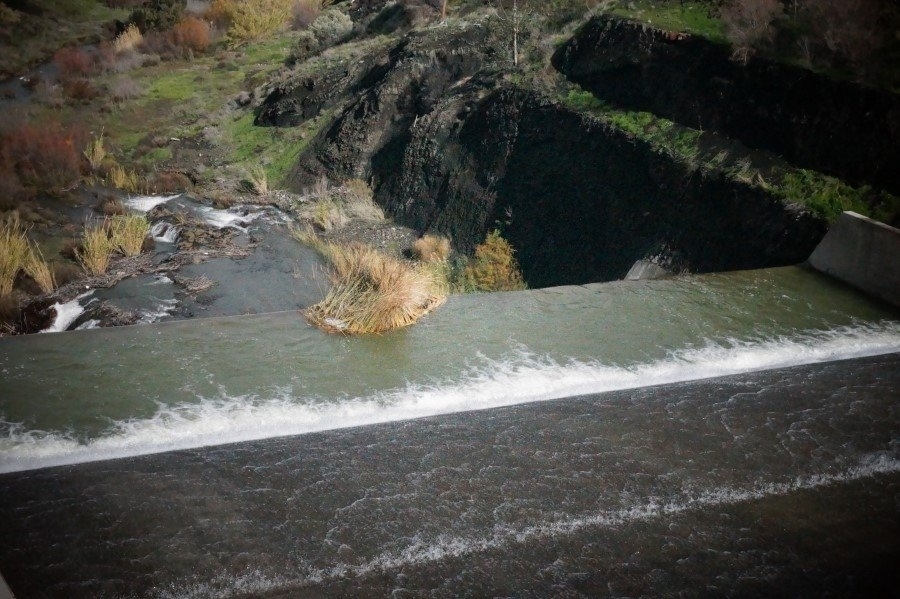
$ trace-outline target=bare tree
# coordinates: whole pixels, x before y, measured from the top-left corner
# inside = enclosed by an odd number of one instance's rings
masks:
[[[726,28],[727,35],[734,47],[733,58],[746,64],[751,54],[762,42],[770,40],[774,33],[772,22],[783,14],[783,6],[779,0],[730,0],[721,10],[721,16]]]
[[[803,9],[810,17],[812,28],[818,41],[822,43],[833,56],[858,69],[863,69],[871,56],[878,50],[884,40],[881,24],[881,10],[877,0],[805,0]]]

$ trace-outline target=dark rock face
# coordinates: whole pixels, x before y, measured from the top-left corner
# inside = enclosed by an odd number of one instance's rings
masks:
[[[528,285],[535,287],[622,279],[636,260],[650,258],[668,270],[702,272],[787,265],[804,261],[824,234],[827,223],[757,187],[728,178],[722,171],[686,164],[615,127],[565,107],[553,98],[498,82],[499,63],[504,57],[503,43],[488,27],[474,25],[459,29],[409,35],[384,56],[367,60],[368,72],[349,77],[330,94],[332,106],[342,103],[337,118],[312,142],[292,173],[289,182],[298,190],[324,175],[337,180],[356,176],[373,182],[376,199],[396,221],[420,232],[431,231],[449,235],[457,248],[468,253],[496,227],[516,248]],[[283,85],[284,94],[270,97],[260,114],[279,108],[273,123],[304,122],[304,82]]]
[[[599,16],[590,21],[553,55],[553,64],[570,79],[603,98],[626,107],[649,111],[691,127],[716,131],[740,140],[748,146],[776,152],[795,164],[837,176],[855,184],[871,184],[900,194],[900,98],[894,94],[834,80],[801,68],[753,58],[745,67],[730,60],[730,48],[700,38],[646,28],[637,23]]]

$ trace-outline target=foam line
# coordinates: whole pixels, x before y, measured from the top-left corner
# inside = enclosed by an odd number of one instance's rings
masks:
[[[661,360],[626,367],[575,361],[564,363],[523,353],[506,361],[485,360],[483,365],[455,379],[430,385],[414,385],[362,397],[344,399],[297,397],[288,389],[273,397],[223,395],[213,398],[201,398],[196,402],[161,407],[153,417],[114,422],[102,436],[82,442],[69,435],[52,431],[26,430],[21,424],[0,420],[0,473],[301,434],[512,405],[816,363],[900,352],[900,323],[893,321],[880,325],[859,325],[792,337],[753,342],[734,341],[678,351]]]
[[[748,487],[723,487],[684,493],[678,499],[646,497],[629,506],[543,522],[517,529],[497,525],[484,536],[463,537],[444,535],[428,539],[416,539],[400,550],[384,552],[364,562],[356,564],[339,563],[327,568],[308,567],[301,571],[275,574],[252,571],[238,575],[220,574],[208,582],[187,584],[173,584],[165,589],[157,589],[155,596],[161,598],[227,597],[249,593],[262,593],[316,585],[343,578],[355,578],[443,561],[492,550],[509,550],[510,546],[569,536],[585,530],[616,528],[638,522],[677,516],[690,511],[722,507],[787,495],[791,493],[858,481],[882,475],[900,474],[900,460],[884,452],[863,456],[857,466],[841,471],[801,476],[778,482],[761,481]]]

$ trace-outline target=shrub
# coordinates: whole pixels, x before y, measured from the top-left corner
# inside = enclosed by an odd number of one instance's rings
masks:
[[[122,215],[126,214],[125,206],[120,199],[112,195],[106,195],[100,202],[95,209],[97,212],[106,216]]]
[[[83,77],[91,73],[93,69],[92,60],[86,51],[80,48],[70,47],[59,49],[53,56],[53,61],[57,67],[59,72],[59,79],[64,80],[72,78]]]
[[[144,33],[152,30],[159,31],[169,30],[181,19],[186,2],[185,0],[148,0],[144,6],[136,9],[131,13],[129,21],[133,23]]]
[[[109,92],[111,98],[116,102],[120,102],[136,98],[142,95],[143,91],[137,82],[133,79],[126,76],[116,78],[110,85]]]
[[[431,234],[427,234],[415,241],[412,248],[414,256],[419,260],[427,263],[444,262],[449,258],[451,251],[451,247],[450,240],[445,237]]]
[[[88,101],[94,99],[99,95],[99,91],[94,87],[88,79],[84,78],[70,78],[63,80],[62,85],[64,95],[69,98],[75,100],[81,100]]]
[[[772,22],[783,14],[783,6],[779,0],[730,0],[721,10],[721,16],[726,28],[726,34],[734,47],[733,58],[745,64],[753,50],[763,42],[770,40],[774,34],[774,30],[771,26]]]
[[[205,21],[193,16],[188,16],[180,21],[174,26],[171,34],[173,43],[177,46],[188,49],[194,52],[202,52],[206,50],[210,44],[210,30],[209,26]]]
[[[341,41],[352,32],[353,27],[353,23],[349,15],[336,8],[330,8],[323,12],[310,24],[309,29],[315,36],[321,48],[327,48]]]
[[[118,35],[113,43],[113,48],[117,54],[134,51],[140,46],[143,40],[143,36],[140,29],[135,24],[130,24],[123,32]]]
[[[303,29],[308,27],[317,17],[320,13],[322,8],[322,0],[297,0],[294,5],[292,11],[292,24],[295,29]]]
[[[12,215],[6,217],[0,224],[0,298],[9,295],[12,291],[16,276],[25,264],[29,251],[29,244],[17,212],[13,212]]]
[[[447,295],[446,286],[427,269],[412,263],[387,256],[365,246],[339,246],[332,244],[320,244],[320,249],[333,266],[332,287],[322,301],[303,311],[310,323],[329,332],[348,334],[378,333],[411,325],[444,302]]]
[[[77,182],[81,174],[81,151],[85,135],[77,129],[66,130],[57,123],[49,123],[41,126],[24,125],[0,137],[0,162],[11,166],[22,185],[50,192],[58,192]]]
[[[75,250],[76,258],[86,272],[92,275],[102,275],[107,271],[112,255],[116,248],[110,237],[108,220],[104,219],[100,221],[87,222],[84,229],[82,247]]]
[[[83,152],[89,163],[91,170],[95,172],[99,168],[107,154],[107,152],[104,146],[103,136],[103,132],[101,131],[100,135],[95,137],[88,143],[87,147]]]
[[[149,224],[145,217],[141,215],[122,215],[113,217],[110,223],[110,232],[112,245],[119,251],[126,256],[134,256],[140,254],[145,239],[149,231]]]
[[[881,25],[884,21],[881,8],[876,0],[806,0],[803,4],[803,11],[809,19],[816,38],[834,58],[856,68],[863,68],[867,66],[868,59],[873,56],[884,42],[884,32]]]
[[[292,0],[214,0],[210,8],[210,13],[228,25],[228,35],[234,42],[242,42],[258,40],[280,31],[288,21],[291,15]]]
[[[463,269],[461,285],[465,291],[504,291],[525,289],[526,286],[517,261],[514,256],[514,248],[495,230],[488,235],[484,243],[476,246],[474,257]]]

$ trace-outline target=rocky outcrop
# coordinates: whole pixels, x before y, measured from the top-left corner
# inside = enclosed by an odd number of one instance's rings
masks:
[[[900,194],[900,176],[896,165],[900,163],[900,95],[832,79],[799,67],[753,57],[746,66],[730,60],[731,48],[702,38],[653,29],[634,22],[599,15],[588,22],[553,55],[553,64],[570,79],[603,98],[628,108],[645,110],[695,128],[716,131],[741,140],[745,145],[775,152],[796,165],[834,175],[856,184],[871,184]]]
[[[291,185],[300,190],[324,174],[335,180],[358,176],[372,182],[377,200],[397,222],[422,232],[431,231],[449,235],[458,249],[468,252],[496,227],[516,248],[528,285],[535,287],[621,279],[638,259],[651,259],[666,270],[702,272],[783,265],[804,261],[826,230],[825,221],[781,200],[762,187],[736,180],[723,171],[686,163],[603,120],[567,107],[554,97],[501,82],[504,43],[486,22],[476,23],[454,27],[434,28],[410,34],[383,55],[367,58],[368,71],[349,76],[327,94],[337,115],[309,146],[290,176]],[[307,99],[310,86],[299,78],[282,84],[280,94],[271,96],[260,111],[273,124],[303,122],[319,102]]]

